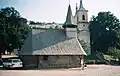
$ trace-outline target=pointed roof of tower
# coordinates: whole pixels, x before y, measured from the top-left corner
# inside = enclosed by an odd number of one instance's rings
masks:
[[[75,23],[74,16],[73,18],[71,7],[69,3],[69,5],[67,15],[65,23],[64,22],[63,27],[77,27],[77,24]]]
[[[80,0],[80,5],[79,10],[86,10],[83,6],[82,0]]]
[[[78,4],[76,2],[76,12],[78,9]]]

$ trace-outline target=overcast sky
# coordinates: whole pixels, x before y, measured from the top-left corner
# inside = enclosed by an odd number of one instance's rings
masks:
[[[44,22],[52,22],[63,23],[65,22],[65,18],[66,16],[69,3],[69,0],[0,0],[0,8],[7,7],[7,6],[12,7],[10,6],[15,7],[15,9],[19,11],[21,15],[22,16],[28,19],[29,20]],[[120,4],[120,0],[83,0],[83,6],[89,11],[88,13],[89,17],[89,21],[92,15],[97,15],[98,12],[103,11],[111,11],[116,16],[120,19],[120,7],[119,9]],[[70,3],[72,10],[74,16],[75,12],[76,3],[78,3],[79,6],[80,0],[70,0]]]

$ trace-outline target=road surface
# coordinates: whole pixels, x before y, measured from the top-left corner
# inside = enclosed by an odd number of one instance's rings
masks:
[[[0,70],[0,76],[120,76],[120,66],[116,66],[104,65],[88,65],[87,68],[83,69],[85,70],[80,70],[79,68],[65,69],[58,69],[44,70]]]

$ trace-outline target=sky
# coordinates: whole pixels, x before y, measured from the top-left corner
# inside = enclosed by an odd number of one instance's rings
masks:
[[[28,19],[29,20],[31,20],[37,22],[37,21],[42,22],[49,22],[64,23],[66,18],[68,6],[70,4],[71,6],[73,15],[75,15],[76,5],[77,2],[79,7],[80,0],[0,0],[0,10],[1,8],[10,7],[14,7],[19,13],[20,11],[21,16]],[[94,15],[96,16],[100,11],[109,11],[113,13],[119,20],[120,18],[120,9],[119,11],[120,0],[83,0],[83,4],[84,8],[88,10],[89,11],[88,14],[88,19],[90,20],[93,14]]]

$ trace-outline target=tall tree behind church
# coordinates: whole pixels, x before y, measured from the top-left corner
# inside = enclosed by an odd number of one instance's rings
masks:
[[[115,47],[120,49],[120,40],[118,31],[120,30],[120,23],[118,18],[117,20],[117,16],[116,18],[111,12],[100,12],[99,11],[98,16],[95,17],[94,15],[92,19],[90,22],[90,27],[91,41],[92,53],[96,53],[94,52],[99,51],[105,53],[107,52],[109,47]]]
[[[3,53],[5,50],[12,51],[14,49],[20,49],[21,45],[23,44],[23,40],[26,38],[29,28],[27,25],[27,19],[24,18],[20,16],[20,13],[16,10],[14,9],[16,8],[10,7],[5,7],[7,8],[2,8],[0,11],[0,57],[2,52]]]

